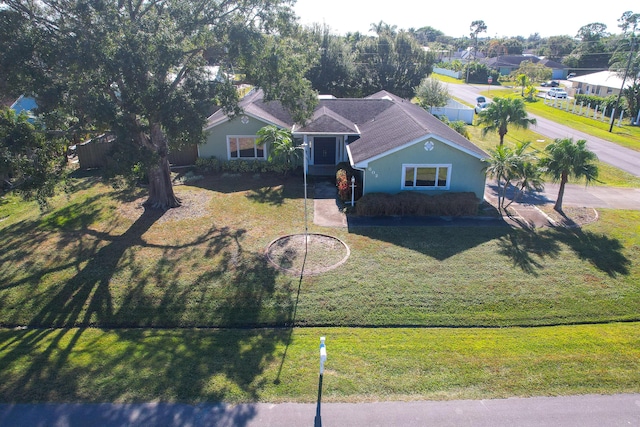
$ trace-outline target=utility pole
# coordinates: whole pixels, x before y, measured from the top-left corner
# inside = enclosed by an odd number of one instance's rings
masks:
[[[635,34],[640,16],[640,14],[634,14],[631,12],[625,12],[621,18],[617,21],[621,22],[620,26],[626,34],[627,27],[631,26],[631,42],[629,56],[622,83],[616,102],[614,113],[619,108],[621,95],[622,95],[633,57],[636,37]],[[610,125],[609,132],[612,132],[614,120],[612,114],[612,119]]]

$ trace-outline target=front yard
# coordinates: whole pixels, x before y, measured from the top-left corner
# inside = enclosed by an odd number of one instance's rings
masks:
[[[54,200],[54,209],[41,217],[34,205],[8,198],[0,202],[0,324],[8,328],[27,326],[45,329],[2,330],[0,392],[1,401],[64,400],[117,401],[160,400],[194,401],[209,400],[313,401],[313,377],[317,370],[317,337],[326,333],[335,380],[326,395],[331,400],[492,397],[518,395],[639,391],[639,275],[640,212],[602,210],[599,221],[582,229],[526,231],[499,227],[462,228],[410,227],[333,229],[310,226],[310,231],[328,233],[344,241],[352,250],[348,261],[333,271],[301,279],[275,269],[264,259],[266,245],[275,238],[304,231],[302,179],[264,176],[220,175],[175,188],[186,205],[163,215],[141,213],[139,195],[115,191],[91,177],[77,178],[73,195]],[[563,326],[523,329],[519,326],[566,325],[604,323],[600,326]],[[214,330],[233,327],[262,329]],[[527,382],[520,376],[528,368]],[[378,356],[365,359],[372,350]],[[547,379],[560,374],[558,382]],[[101,329],[72,329],[89,326]]]

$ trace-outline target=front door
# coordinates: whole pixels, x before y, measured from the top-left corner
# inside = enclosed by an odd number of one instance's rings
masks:
[[[336,165],[336,137],[315,137],[313,142],[314,144],[314,165]]]

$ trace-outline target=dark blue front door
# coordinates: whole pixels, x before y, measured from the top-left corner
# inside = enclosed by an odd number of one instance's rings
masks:
[[[314,137],[314,165],[335,165],[336,161],[336,137]]]

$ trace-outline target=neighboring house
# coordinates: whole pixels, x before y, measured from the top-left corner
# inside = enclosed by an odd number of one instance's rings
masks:
[[[463,50],[461,49],[455,52],[449,51],[449,55],[446,55],[439,59],[443,62],[451,62],[455,60],[458,60],[464,63],[476,60],[481,60],[485,58],[485,55],[480,51],[474,52],[473,47],[469,47]]]
[[[508,75],[519,68],[521,63],[524,61],[529,61],[533,63],[538,63],[544,65],[552,70],[552,79],[564,79],[567,68],[562,64],[546,59],[542,59],[536,56],[528,55],[504,55],[491,58],[488,58],[483,61],[489,68],[497,70],[502,75]]]
[[[574,94],[590,94],[605,97],[612,95],[618,95],[622,86],[622,79],[617,73],[610,71],[602,71],[598,72],[570,78],[571,88]],[[630,87],[633,82],[633,78],[627,78],[625,82],[625,88]]]
[[[293,123],[291,117],[279,102],[264,102],[262,91],[253,91],[241,100],[242,116],[231,119],[219,110],[209,118],[206,128],[207,135],[206,142],[198,147],[200,157],[213,157],[229,160],[244,159],[262,161],[267,160],[269,147],[256,146],[257,131],[268,124],[291,130],[295,138],[305,145],[310,174],[326,172],[333,174],[337,163],[348,162],[362,173],[363,194],[375,192],[396,193],[407,190],[428,192],[432,194],[447,192],[474,192],[479,199],[483,198],[485,184],[484,161],[488,154],[419,106],[384,91],[362,99],[321,97],[312,118],[303,125]]]
[[[34,120],[34,116],[31,110],[35,110],[38,107],[35,99],[31,97],[27,97],[22,94],[10,107],[10,109],[14,110],[16,114],[21,114],[19,113],[25,112],[29,117],[30,122]]]

